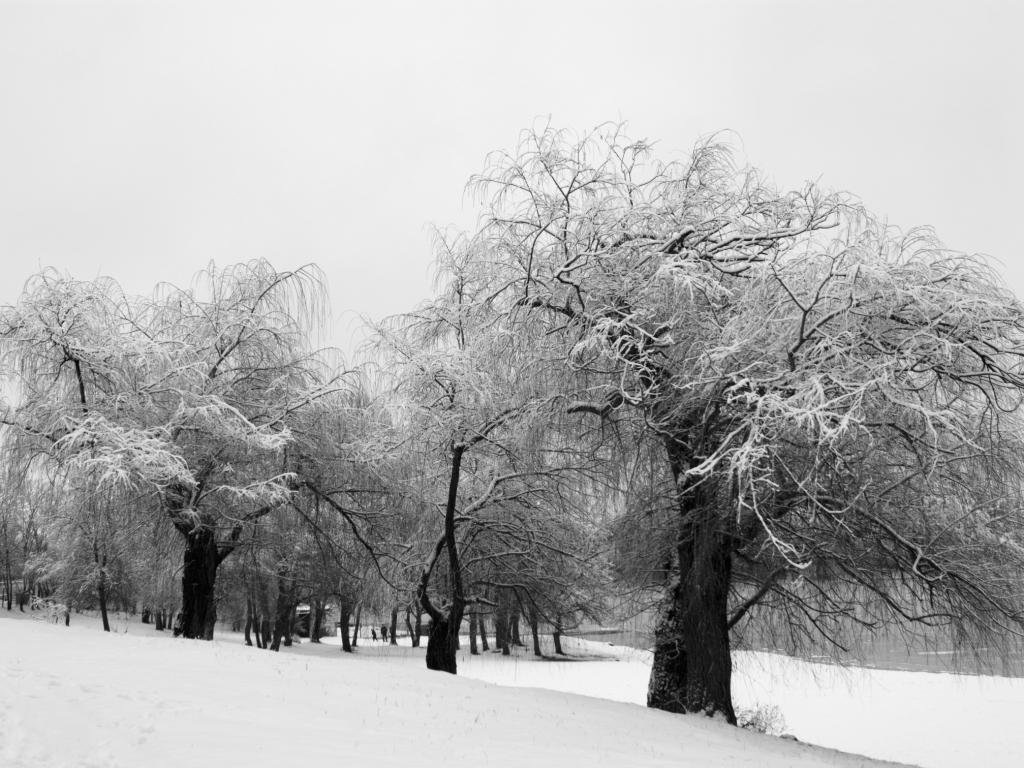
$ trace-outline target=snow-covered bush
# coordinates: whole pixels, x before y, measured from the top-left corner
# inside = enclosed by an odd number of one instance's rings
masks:
[[[769,735],[778,736],[782,735],[786,728],[785,718],[777,705],[756,703],[752,707],[744,709],[737,709],[737,723],[740,727]]]

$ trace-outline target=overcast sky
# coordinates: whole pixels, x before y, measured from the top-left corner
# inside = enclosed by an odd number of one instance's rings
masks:
[[[895,225],[932,224],[950,247],[989,254],[1002,262],[1008,283],[1024,296],[1024,262],[1020,260],[1024,118],[1024,4],[1013,2],[682,1],[666,2],[364,2],[115,2],[0,0],[0,301],[12,301],[30,273],[48,264],[82,277],[113,275],[130,291],[147,291],[156,280],[184,283],[202,266],[265,256],[282,268],[316,261],[328,275],[338,343],[346,346],[353,315],[401,312],[428,294],[431,255],[429,224],[471,224],[475,216],[462,188],[490,150],[511,147],[520,129],[550,116],[554,124],[583,130],[608,120],[627,120],[631,134],[657,140],[663,156],[680,156],[701,136],[723,128],[737,132],[744,158],[788,186],[810,179],[855,193]]]

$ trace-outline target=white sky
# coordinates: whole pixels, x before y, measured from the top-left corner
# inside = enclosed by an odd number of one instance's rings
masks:
[[[1008,283],[1024,296],[1024,263],[1018,257],[1024,125],[1024,3],[799,1],[619,2],[396,3],[286,2],[65,2],[0,0],[0,302],[12,301],[29,273],[49,264],[83,278],[108,273],[132,291],[145,291],[158,279],[184,283],[211,259],[223,264],[262,255],[283,268],[314,261],[328,274],[338,343],[347,345],[354,314],[381,316],[410,307],[429,292],[430,224],[472,224],[474,213],[461,191],[489,150],[511,147],[520,129],[550,115],[555,125],[584,130],[606,120],[628,120],[631,134],[659,140],[663,155],[683,154],[699,136],[724,128],[738,132],[746,158],[788,186],[810,179],[853,192],[896,225],[932,224],[950,247],[988,253],[1003,263]]]

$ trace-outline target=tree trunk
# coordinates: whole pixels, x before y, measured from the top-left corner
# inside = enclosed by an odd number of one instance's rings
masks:
[[[554,630],[552,634],[554,650],[557,655],[566,655],[562,648],[561,642],[562,630],[561,615],[556,615]]]
[[[274,618],[273,638],[269,650],[279,651],[282,641],[290,632],[290,621],[292,608],[290,584],[285,572],[278,572],[278,587]]]
[[[103,630],[105,632],[110,632],[110,626],[108,616],[106,580],[105,563],[105,556],[99,570],[99,578],[97,587],[97,591]]]
[[[140,619],[141,623],[146,624],[151,623],[152,613],[149,608],[144,606],[141,613]]]
[[[444,532],[435,552],[435,559],[422,575],[417,594],[420,605],[430,615],[431,623],[426,656],[426,664],[428,669],[456,674],[459,633],[466,605],[460,558],[455,533],[455,520],[462,461],[468,445],[452,443],[451,469],[444,521]],[[429,584],[434,562],[442,550],[447,552],[449,601],[447,608],[440,609],[434,606],[429,596]]]
[[[731,546],[727,520],[718,514],[713,496],[703,486],[684,488],[679,490],[680,530],[676,551],[678,571],[663,601],[655,636],[655,650],[648,693],[648,706],[672,712],[704,713],[709,716],[722,716],[734,725],[736,720],[731,698],[731,664],[728,623],[728,594],[731,575]],[[678,443],[669,443],[669,458],[678,487],[685,483],[685,465]]]
[[[353,649],[358,646],[358,636],[361,624],[361,603],[356,606],[354,624],[352,634],[351,645]]]
[[[390,617],[390,634],[389,645],[397,645],[398,608],[396,607],[392,609]]]
[[[508,616],[500,606],[498,613],[496,613],[494,621],[495,625],[495,638],[496,650],[500,650],[501,654],[506,656],[510,655],[509,638],[509,625]]]
[[[320,643],[324,615],[323,602],[317,597],[313,602],[313,609],[310,624],[309,636],[312,643]]]
[[[11,611],[13,602],[13,582],[10,562],[9,559],[9,550],[5,564],[6,601],[6,607],[7,611]]]
[[[421,629],[419,614],[417,612],[415,627],[411,621],[411,608],[407,606],[405,616],[405,622],[411,641],[412,647],[419,647],[419,633]]]
[[[165,628],[164,610],[159,610],[155,612],[154,619],[154,626],[156,631],[163,631]]]
[[[295,630],[297,606],[294,601],[294,597],[290,597],[290,607],[288,611],[286,630],[283,639],[283,645],[286,647],[291,647],[293,643],[293,637],[296,633]]]
[[[478,616],[478,626],[480,637],[482,651],[486,652],[490,650],[488,640],[486,629],[486,622],[484,616]]]
[[[464,613],[464,607],[455,603],[438,618],[433,617],[428,638],[426,657],[427,669],[447,672],[453,674],[457,674],[457,647],[458,633]]]
[[[534,656],[543,657],[539,640],[539,631],[536,607],[531,604],[528,615],[528,619],[532,637],[533,648]]]
[[[5,553],[4,579],[5,593],[6,609],[11,612],[13,601],[13,585],[11,565],[10,544],[8,533],[8,526],[6,517],[3,524],[4,547]]]
[[[470,613],[469,624],[470,655],[479,655],[477,640],[477,627],[478,623],[476,611],[475,610]]]
[[[339,604],[339,618],[343,652],[351,653],[352,651],[350,632],[351,603],[343,602]]]
[[[511,645],[516,646],[525,647],[520,634],[520,615],[517,610],[512,613],[510,621],[510,629]]]
[[[252,630],[254,617],[253,604],[251,596],[247,594],[246,599],[246,613],[244,629],[244,638],[246,646],[252,646]]]
[[[219,562],[217,546],[212,528],[201,526],[184,533],[185,542],[184,563],[182,581],[182,614],[181,633],[185,638],[212,640],[216,621],[215,586],[216,573]]]

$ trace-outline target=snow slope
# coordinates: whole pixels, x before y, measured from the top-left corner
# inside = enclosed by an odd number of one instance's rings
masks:
[[[549,690],[523,690],[425,671],[416,664],[412,649],[397,649],[408,663],[384,663],[393,648],[342,656],[336,648],[302,645],[293,653],[272,654],[230,642],[201,643],[125,634],[104,634],[82,626],[65,627],[0,617],[0,765],[9,768],[113,768],[203,766],[259,768],[292,764],[370,764],[377,768],[450,765],[499,766],[755,766],[765,768],[788,766],[878,766],[867,759],[742,731],[699,717],[674,716],[634,705]],[[546,662],[518,662],[516,669],[556,667]],[[607,662],[638,669],[642,662]],[[489,660],[478,666],[498,667],[501,662]],[[569,662],[587,668],[591,662]]]
[[[870,669],[811,663],[774,654],[735,652],[733,689],[736,706],[777,705],[786,720],[786,730],[802,741],[882,759],[895,760],[931,768],[1020,768],[1024,762],[1024,679]],[[534,662],[528,654],[511,660],[490,654],[474,657],[462,652],[459,659],[460,675],[503,685],[549,688],[639,704],[644,704],[652,654],[645,651],[565,638],[562,644],[577,657],[586,656],[589,661]],[[364,642],[359,651],[363,658],[382,658],[391,666],[400,660],[417,668],[423,665],[422,655],[410,648],[395,648]],[[305,644],[294,651],[301,654],[337,654],[339,649]]]

